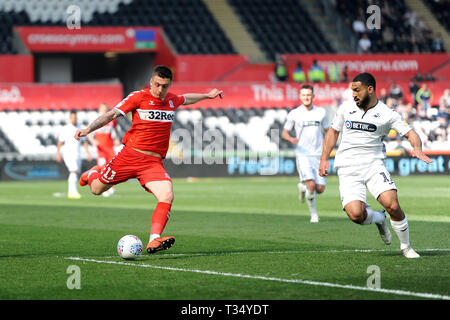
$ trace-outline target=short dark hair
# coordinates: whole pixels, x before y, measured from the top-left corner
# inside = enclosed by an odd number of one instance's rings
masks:
[[[300,90],[305,89],[310,89],[312,92],[313,94],[314,92],[313,86],[312,86],[308,84],[303,84],[300,89]]]
[[[361,73],[354,77],[353,82],[361,82],[363,85],[368,86],[372,86],[374,89],[375,91],[376,87],[376,81],[374,77],[369,73]]]
[[[166,66],[160,65],[153,67],[152,77],[156,75],[162,78],[172,80],[173,78],[173,74],[171,70]]]

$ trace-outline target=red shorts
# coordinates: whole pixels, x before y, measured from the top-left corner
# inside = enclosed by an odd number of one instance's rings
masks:
[[[133,178],[137,178],[143,188],[149,191],[145,186],[146,182],[157,181],[171,181],[170,177],[163,166],[162,159],[157,157],[144,154],[129,147],[124,146],[120,152],[101,170],[99,179],[101,183],[115,185],[126,181]]]

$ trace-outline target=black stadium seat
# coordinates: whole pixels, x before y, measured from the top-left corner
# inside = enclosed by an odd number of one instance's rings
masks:
[[[311,19],[308,14],[297,0],[273,0],[269,1],[239,0],[227,0],[251,34],[265,53],[268,59],[275,60],[276,54],[281,53],[332,53],[333,51],[329,44],[324,41],[324,37]]]

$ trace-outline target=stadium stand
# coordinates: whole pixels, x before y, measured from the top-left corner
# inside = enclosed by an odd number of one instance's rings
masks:
[[[178,54],[236,54],[235,50],[227,37],[205,5],[201,0],[167,0],[163,1],[149,0],[116,0],[106,1],[102,0],[92,1],[79,0],[75,4],[80,7],[83,25],[88,26],[162,26],[173,47]],[[0,25],[2,45],[0,47],[0,53],[16,53],[12,46],[12,25],[66,26],[67,7],[73,4],[73,1],[47,1],[43,2],[38,0],[22,1],[24,0],[10,1],[0,1]]]
[[[450,31],[450,14],[449,9],[450,5],[450,1],[446,0],[424,0],[423,2],[428,6],[441,24],[445,27],[447,31]]]
[[[252,36],[257,42],[266,55],[269,60],[275,61],[277,54],[284,53],[332,53],[333,51],[329,44],[325,42],[323,36],[299,2],[295,0],[263,0],[259,1],[249,0],[227,0],[232,7]]]
[[[379,1],[357,0],[358,1],[346,0],[342,1],[336,1],[336,8],[345,19],[346,23],[352,28],[359,38],[362,38],[364,34],[368,35],[371,45],[368,53],[385,53],[389,52],[404,53],[418,53],[433,52],[432,48],[433,32],[417,13],[409,8],[405,1],[387,1],[383,0]],[[367,8],[370,4],[375,4],[379,6],[381,10],[381,24],[384,28],[368,30],[366,27],[367,14],[363,8]]]

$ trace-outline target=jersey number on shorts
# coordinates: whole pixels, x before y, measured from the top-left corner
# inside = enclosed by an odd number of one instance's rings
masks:
[[[384,179],[383,183],[384,182],[388,182],[386,183],[392,184],[393,182],[391,178],[389,178],[391,177],[385,174],[387,173],[381,172],[380,173],[380,174]]]
[[[116,175],[116,171],[110,169],[112,168],[108,167],[107,171],[103,174],[103,178],[106,180],[111,181],[113,180],[115,175]]]

